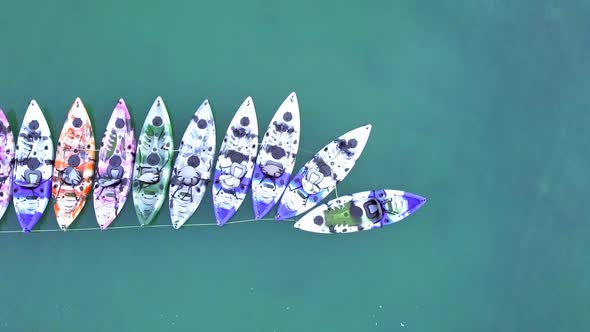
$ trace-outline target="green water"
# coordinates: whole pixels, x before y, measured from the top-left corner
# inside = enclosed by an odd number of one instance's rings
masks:
[[[380,1],[136,1],[3,1],[0,11],[0,101],[16,133],[31,97],[41,103],[56,141],[70,104],[79,95],[90,110],[98,141],[117,99],[126,98],[137,130],[155,98],[161,94],[169,110],[177,145],[191,115],[204,98],[210,98],[220,140],[238,106],[249,94],[253,97],[261,130],[265,130],[277,107],[292,90],[298,93],[301,111],[301,147],[296,170],[312,157],[313,153],[341,134],[366,123],[374,124],[370,140],[358,163],[337,190],[343,194],[383,187],[410,191],[428,198],[428,204],[403,222],[381,230],[338,236],[324,236],[298,231],[288,222],[261,221],[216,227],[163,228],[0,234],[0,331],[552,331],[589,331],[590,279],[589,223],[582,207],[590,184],[588,147],[590,115],[589,2],[548,0]],[[190,223],[214,222],[210,189]],[[138,225],[131,198],[113,226]],[[74,224],[74,229],[96,227],[91,202]],[[12,206],[0,224],[0,232],[19,229]],[[36,228],[45,230],[58,228],[51,205]],[[253,218],[250,193],[233,220]],[[154,224],[169,225],[168,210],[163,208]]]

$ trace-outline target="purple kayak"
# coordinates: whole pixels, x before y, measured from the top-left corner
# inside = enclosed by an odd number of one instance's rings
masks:
[[[134,164],[136,144],[134,136],[134,130],[131,121],[129,112],[123,99],[120,99],[112,113],[101,142],[98,158],[98,168],[96,174],[96,180],[93,193],[94,199],[94,206],[97,223],[102,230],[106,229],[120,213],[127,199],[131,186],[131,179]]]
[[[261,219],[270,212],[284,192],[288,184],[294,166],[300,139],[300,120],[299,109],[296,95],[293,91],[284,101],[277,110],[262,140],[255,165],[252,182],[252,194],[253,207],[256,219]]]
[[[234,116],[227,130],[220,148],[214,174],[213,189],[213,202],[217,225],[222,226],[234,215],[242,203],[250,186],[258,145],[258,127],[255,109],[252,97],[247,97]]]
[[[30,232],[42,216],[51,196],[51,186],[52,182],[54,149],[49,128],[41,110],[35,100],[32,100],[24,117],[17,141],[15,156],[15,166],[13,176],[13,201],[17,217],[24,232]]]
[[[10,202],[12,196],[13,170],[13,166],[15,153],[14,150],[15,146],[14,139],[9,123],[1,108],[0,109],[0,219],[2,218]]]

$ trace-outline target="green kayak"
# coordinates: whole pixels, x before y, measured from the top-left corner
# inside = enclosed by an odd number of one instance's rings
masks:
[[[133,196],[135,208],[141,227],[151,223],[164,203],[166,196],[166,192],[169,184],[173,151],[173,134],[170,120],[164,103],[159,96],[150,109],[138,138],[133,179]]]

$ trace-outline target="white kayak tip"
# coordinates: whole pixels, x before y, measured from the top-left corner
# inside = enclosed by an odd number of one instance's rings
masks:
[[[42,116],[43,115],[39,105],[36,101],[36,100],[33,99],[29,104],[28,108],[27,109],[27,113],[31,112],[29,113],[32,115],[29,115],[34,117],[32,118],[37,118]]]
[[[195,112],[195,116],[198,113],[200,113],[199,118],[212,118],[213,116],[209,100],[208,99],[204,99],[200,106],[199,106]]]
[[[297,101],[297,97],[296,92],[295,93],[294,91],[290,93],[288,97],[288,98],[291,102],[295,102]]]
[[[254,109],[254,105],[253,100],[251,96],[246,97],[243,102],[240,106],[238,110],[246,110],[250,111]]]
[[[74,103],[76,106],[77,107],[81,106],[79,105],[82,104],[82,101],[80,97],[76,97],[75,101],[74,102]]]
[[[123,105],[125,105],[125,102],[123,98],[121,98],[118,100],[118,104]]]
[[[163,100],[161,96],[158,96],[155,101],[155,102],[159,107],[161,103],[162,104],[163,104]]]
[[[359,129],[361,128],[365,129],[368,133],[367,134],[368,136],[371,132],[372,128],[372,124],[367,124],[364,126],[359,128]]]
[[[364,135],[364,131],[365,131],[369,132],[365,134],[368,136],[369,135],[372,129],[372,124],[368,124],[361,126],[351,130],[351,131],[346,134],[354,133],[353,132],[358,135],[359,134],[363,133]]]

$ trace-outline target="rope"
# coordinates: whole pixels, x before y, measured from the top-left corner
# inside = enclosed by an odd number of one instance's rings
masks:
[[[152,228],[172,227],[172,225],[163,225],[159,224],[157,225],[147,225],[143,226],[139,225],[119,226],[115,226],[109,227],[104,230],[123,229]],[[233,221],[228,222],[225,224],[237,224],[255,221],[273,221],[276,219],[265,218],[267,219],[249,219]],[[68,229],[67,232],[71,232],[76,231],[101,231],[100,227],[89,227],[85,228],[78,228]],[[60,229],[41,229],[37,230],[31,230],[30,233],[55,232],[66,232]],[[206,223],[204,224],[185,224],[180,228],[187,227],[212,226],[219,226],[215,223]],[[4,231],[0,231],[0,234],[23,233],[23,230],[6,230]],[[296,221],[293,219],[285,219],[285,221]]]

